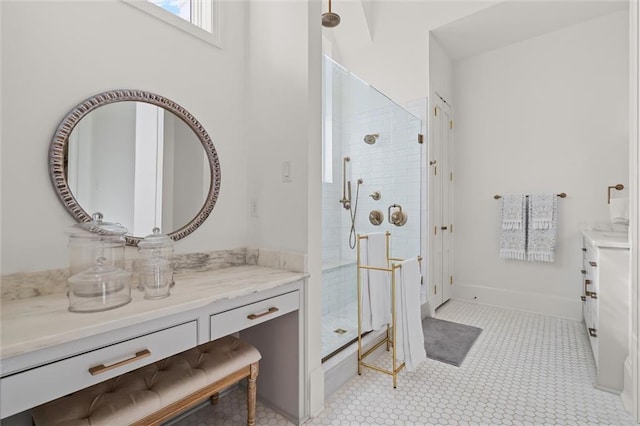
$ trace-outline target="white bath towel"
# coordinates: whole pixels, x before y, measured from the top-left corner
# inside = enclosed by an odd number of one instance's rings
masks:
[[[500,246],[499,257],[505,259],[526,260],[526,197],[521,194],[507,194],[502,197],[501,239]]]
[[[629,198],[611,198],[609,206],[610,218],[611,223],[629,224]]]
[[[391,321],[390,286],[390,274],[385,271],[380,271],[365,269],[361,269],[361,308],[362,331],[378,330]],[[387,268],[386,243],[386,235],[381,233],[368,234],[367,238],[362,240],[360,258],[361,266],[370,266]]]
[[[421,274],[418,260],[413,258],[401,262],[402,267],[396,270],[396,354],[398,361],[404,361],[406,370],[412,371],[427,358],[424,343],[420,305]]]
[[[557,226],[557,198],[556,194],[535,194],[528,197],[527,260],[531,261],[548,262],[554,262],[556,242]]]

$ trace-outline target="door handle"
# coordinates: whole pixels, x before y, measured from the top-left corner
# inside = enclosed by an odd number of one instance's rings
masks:
[[[441,228],[439,229],[443,230],[447,230],[448,229],[447,226],[441,226]]]

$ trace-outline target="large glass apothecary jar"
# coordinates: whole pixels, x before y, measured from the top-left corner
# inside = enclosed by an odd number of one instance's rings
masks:
[[[93,213],[91,221],[78,223],[67,229],[70,273],[71,277],[94,266],[99,258],[103,258],[102,263],[120,269],[125,269],[125,234],[128,232],[126,228],[116,223],[104,222],[102,213]]]

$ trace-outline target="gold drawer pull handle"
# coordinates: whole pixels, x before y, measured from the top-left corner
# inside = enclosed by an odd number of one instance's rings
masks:
[[[597,337],[596,329],[594,328],[588,328],[589,334],[592,337]]]
[[[594,267],[598,267],[597,266],[596,262],[591,261],[589,262],[590,266]]]
[[[113,364],[107,365],[103,364],[89,368],[89,373],[93,376],[103,373],[136,361],[143,358],[150,356],[151,354],[150,350],[145,349],[136,353],[133,357],[123,360]]]
[[[246,317],[250,320],[254,320],[259,318],[279,311],[279,308],[275,307],[271,307],[266,311],[262,313],[258,314],[251,314]]]
[[[586,301],[586,296],[582,296],[580,297],[583,302]]]

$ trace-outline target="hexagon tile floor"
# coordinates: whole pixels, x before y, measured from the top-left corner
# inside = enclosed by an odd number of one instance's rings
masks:
[[[584,325],[580,322],[451,300],[438,310],[435,317],[479,327],[484,329],[460,368],[429,359],[412,372],[403,371],[398,375],[398,388],[393,390],[390,376],[364,368],[362,376],[354,377],[325,403],[325,410],[304,425],[347,425],[351,426],[392,425],[404,426],[429,425],[634,425],[631,416],[625,412],[619,396],[594,389],[595,367]],[[244,394],[239,388],[220,400],[218,406],[207,406],[177,424],[183,426],[234,425],[246,424]],[[257,425],[292,425],[287,420],[258,403]],[[388,369],[390,357],[384,353],[375,362]]]

